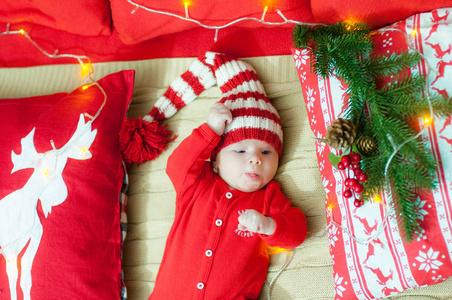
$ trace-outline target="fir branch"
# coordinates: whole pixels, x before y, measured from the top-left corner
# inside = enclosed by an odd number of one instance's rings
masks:
[[[303,26],[297,25],[294,29],[292,36],[294,47],[299,48],[306,48],[308,43],[312,38],[312,34],[311,27],[304,25]]]
[[[404,99],[403,97],[407,95],[413,95],[422,91],[425,85],[425,77],[417,75],[413,75],[408,77],[406,76],[399,76],[392,84],[384,86],[381,90],[385,97],[392,99],[395,101],[399,100]],[[412,103],[406,103],[408,105]]]
[[[421,61],[422,57],[420,54],[416,53],[403,52],[398,55],[394,53],[389,56],[380,55],[378,56],[373,56],[367,59],[364,59],[363,62],[370,74],[377,79],[381,79],[390,75],[396,75],[406,69],[414,66]]]
[[[378,195],[383,193],[384,191],[383,189],[385,185],[385,179],[382,172],[385,168],[389,156],[377,155],[379,156],[372,156],[367,158],[363,161],[362,168],[363,172],[368,175],[368,179],[366,182],[366,192],[364,195],[364,201],[371,200],[374,195]]]
[[[370,32],[367,26],[359,23],[353,24],[341,22],[328,26],[314,27],[298,26],[294,29],[293,38],[295,47],[306,47],[311,49],[311,64],[318,77],[336,76],[348,83],[346,103],[347,108],[342,116],[354,121],[359,133],[374,138],[377,144],[377,156],[363,157],[362,164],[363,171],[368,175],[363,200],[371,200],[374,194],[385,193],[386,184],[385,171],[387,166],[395,209],[400,229],[406,240],[411,241],[420,229],[417,220],[419,213],[416,204],[416,191],[422,191],[434,188],[436,183],[435,177],[436,163],[434,157],[425,146],[421,138],[415,138],[420,130],[414,121],[420,116],[430,116],[431,110],[435,116],[449,116],[452,112],[452,98],[446,98],[435,94],[429,97],[425,93],[425,77],[417,75],[408,75],[407,69],[419,63],[422,58],[420,54],[407,52],[385,56],[376,56],[372,54],[373,48]],[[397,146],[403,144],[388,165],[388,159],[393,155],[394,147],[388,136],[389,135]],[[388,80],[388,75],[392,78],[386,86],[379,88],[382,80]]]
[[[395,103],[386,103],[387,108],[391,113],[396,114],[401,118],[410,118],[412,119],[430,117],[438,118],[443,117],[448,117],[452,109],[452,98],[445,98],[441,96],[436,95],[434,96],[430,96],[430,100],[431,106],[433,112],[433,116],[430,116],[430,107],[425,97],[421,98],[416,98],[415,95],[410,94],[403,97],[398,98],[399,101],[394,101]]]
[[[430,100],[434,115],[434,117],[447,117],[451,115],[452,109],[452,97],[447,98],[437,94],[437,95],[430,96]],[[419,110],[419,115],[421,115],[425,116],[429,114],[429,112],[423,110]]]
[[[392,180],[391,184],[394,206],[399,226],[406,240],[410,242],[420,233],[421,229],[418,220],[420,218],[420,214],[418,208],[415,204],[417,196],[415,187],[405,181],[410,177],[410,176],[398,168],[392,167],[389,172]]]
[[[409,180],[413,186],[420,190],[430,190],[436,188],[437,185],[434,179],[434,174],[431,173],[431,169],[421,168],[417,165],[415,161],[403,163],[402,162],[401,167],[404,168],[404,173],[410,174]]]

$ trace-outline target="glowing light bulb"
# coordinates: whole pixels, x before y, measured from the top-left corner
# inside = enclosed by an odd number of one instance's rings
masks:
[[[416,35],[416,29],[413,29],[410,35],[413,37]]]
[[[348,17],[348,18],[344,20],[344,21],[346,25],[346,30],[350,31],[354,29],[354,27],[358,22],[359,24],[359,20],[351,16]]]
[[[431,124],[432,120],[431,118],[427,117],[425,117],[424,120],[423,119],[425,125],[427,125]]]
[[[25,34],[25,30],[23,29],[21,29],[19,30],[20,34]]]
[[[87,150],[86,148],[80,148],[80,151],[83,155],[86,154]]]
[[[379,195],[375,195],[373,198],[374,202],[375,202],[379,203],[383,201],[382,200],[380,196]]]
[[[189,0],[183,0],[182,3],[183,4],[186,11],[187,11],[188,7],[192,5],[192,2]]]
[[[44,176],[47,176],[49,174],[49,170],[47,169],[45,169],[43,173]]]
[[[84,64],[82,66],[82,72],[87,72],[89,69],[88,65]]]
[[[261,19],[261,21],[264,21],[264,19],[268,9],[268,6],[265,6],[264,9]]]
[[[82,89],[85,90],[89,88],[91,86],[88,84],[86,84],[82,86]]]
[[[271,255],[280,253],[285,252],[289,254],[291,253],[290,250],[284,248],[276,247],[272,247],[268,246],[267,249],[268,254]]]
[[[328,206],[328,211],[331,213],[332,212],[334,207],[335,207],[335,204],[334,203],[330,203]]]
[[[187,19],[189,18],[188,7],[189,6],[191,5],[191,2],[187,0],[183,1],[183,2],[185,10],[185,18]]]
[[[85,76],[91,73],[92,71],[92,67],[90,63],[85,63],[83,64],[82,65],[81,70],[82,76]]]

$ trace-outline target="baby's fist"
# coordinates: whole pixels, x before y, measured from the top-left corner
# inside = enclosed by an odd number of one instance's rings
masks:
[[[257,210],[249,209],[251,210],[246,210],[240,215],[238,219],[239,223],[238,228],[243,231],[248,231],[260,234],[271,235],[275,232],[276,226],[274,221],[271,217],[267,217],[256,211]]]
[[[232,115],[229,108],[225,105],[222,103],[218,103],[218,102],[213,105],[208,114],[207,119],[207,125],[220,136],[223,134],[225,129],[226,123],[229,124],[232,122]]]

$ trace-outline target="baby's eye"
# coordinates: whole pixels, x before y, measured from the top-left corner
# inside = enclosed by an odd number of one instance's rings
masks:
[[[243,150],[235,150],[236,153],[245,153],[245,151]]]
[[[265,155],[269,154],[272,152],[268,150],[262,150],[261,153]]]

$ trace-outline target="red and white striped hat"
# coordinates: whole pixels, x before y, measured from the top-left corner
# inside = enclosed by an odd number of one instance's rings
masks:
[[[213,62],[216,80],[223,94],[219,102],[225,104],[231,111],[233,119],[231,123],[226,125],[225,131],[220,142],[211,155],[212,159],[221,149],[231,144],[247,139],[255,139],[264,141],[273,146],[274,146],[280,157],[282,153],[282,147],[283,133],[280,118],[277,111],[271,103],[266,94],[263,86],[259,80],[256,72],[251,65],[222,54],[207,52],[207,57],[213,56]]]
[[[129,119],[124,123],[120,141],[124,159],[127,164],[134,163],[142,163],[146,161],[155,159],[166,147],[171,132],[158,125],[159,122],[172,116],[180,109],[191,102],[202,92],[217,83],[223,94],[219,102],[223,103],[231,110],[233,121],[225,127],[225,131],[220,142],[213,152],[212,157],[223,148],[229,145],[245,139],[256,139],[264,141],[274,146],[281,157],[282,150],[282,140],[283,136],[280,118],[277,112],[268,99],[255,71],[249,64],[220,53],[208,52],[195,60],[186,72],[179,76],[170,86],[146,116],[139,120]]]

